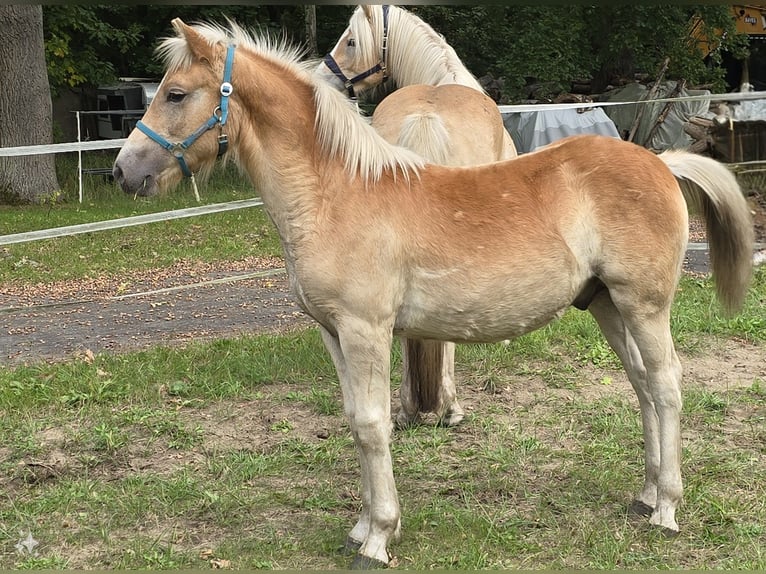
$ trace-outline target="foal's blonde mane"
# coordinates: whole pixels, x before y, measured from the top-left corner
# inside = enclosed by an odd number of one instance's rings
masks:
[[[363,179],[377,181],[385,171],[390,171],[395,175],[399,170],[407,179],[411,173],[417,174],[425,162],[420,156],[406,149],[394,146],[385,141],[372,127],[365,122],[347,98],[324,81],[315,79],[312,72],[316,67],[317,61],[301,61],[305,50],[288,43],[284,37],[278,39],[267,34],[258,34],[246,30],[229,19],[227,27],[212,23],[198,23],[191,26],[212,46],[220,46],[222,62],[226,46],[231,44],[275,63],[298,82],[309,84],[313,90],[316,109],[315,132],[318,143],[331,157],[341,157],[346,170],[351,174],[359,174]],[[193,58],[183,35],[163,39],[156,51],[164,62],[168,71],[187,69],[192,63]],[[236,89],[236,64],[232,81]]]
[[[452,47],[430,26],[414,14],[402,8],[391,5],[389,9],[388,32],[389,30],[387,66],[389,74],[398,88],[415,84],[422,84],[435,86],[443,84],[461,84],[485,92],[478,81],[464,65]],[[374,66],[380,59],[382,51],[383,25],[383,11],[381,5],[369,5],[368,9],[371,13],[371,22],[360,5],[354,12],[349,20],[349,28],[356,42],[354,69],[368,69]]]

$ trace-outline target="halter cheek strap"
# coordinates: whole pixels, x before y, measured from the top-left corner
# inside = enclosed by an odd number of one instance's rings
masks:
[[[337,77],[342,81],[347,91],[350,98],[355,98],[354,85],[364,79],[384,69],[384,67],[381,62],[366,71],[359,74],[350,79],[346,77],[331,54],[327,54],[324,58],[324,62],[333,73]]]
[[[173,154],[178,161],[183,174],[187,177],[194,177],[184,157],[184,151],[190,147],[198,138],[218,124],[220,131],[218,142],[218,157],[222,156],[228,150],[228,136],[223,132],[228,116],[229,98],[233,92],[233,87],[231,83],[231,78],[235,46],[231,44],[227,50],[223,81],[220,87],[221,100],[219,105],[215,109],[212,116],[183,141],[172,143],[149,127],[142,121],[137,122],[136,127],[156,143]]]
[[[325,64],[331,71],[344,85],[348,93],[349,98],[354,99],[356,96],[354,86],[357,83],[372,75],[382,71],[383,75],[383,83],[388,79],[387,66],[388,34],[388,23],[389,5],[382,5],[383,21],[383,32],[381,54],[381,60],[373,67],[349,79],[342,71],[331,53],[327,54],[323,60]]]

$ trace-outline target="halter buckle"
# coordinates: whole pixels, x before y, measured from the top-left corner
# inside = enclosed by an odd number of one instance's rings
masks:
[[[229,82],[223,82],[220,87],[220,92],[222,96],[226,97],[230,96],[233,92],[233,87],[231,83]]]
[[[228,148],[229,139],[227,134],[221,133],[218,138],[218,157],[223,156],[226,152]]]

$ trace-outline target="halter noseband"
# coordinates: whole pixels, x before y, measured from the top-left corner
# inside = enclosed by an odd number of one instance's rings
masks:
[[[383,21],[383,30],[381,60],[373,67],[349,79],[342,71],[331,53],[327,54],[323,60],[325,64],[331,71],[344,85],[350,98],[354,99],[356,96],[354,89],[354,85],[372,75],[382,71],[384,83],[388,78],[387,67],[388,21],[389,5],[382,5]]]
[[[220,89],[221,96],[220,105],[214,109],[212,117],[181,142],[172,143],[147,126],[141,121],[137,122],[136,127],[151,139],[170,152],[176,157],[185,177],[194,177],[187,164],[183,155],[185,150],[191,146],[198,138],[211,129],[218,125],[221,132],[218,138],[218,158],[227,152],[228,144],[228,136],[223,132],[228,116],[229,97],[233,92],[231,81],[235,45],[228,45],[223,80]]]

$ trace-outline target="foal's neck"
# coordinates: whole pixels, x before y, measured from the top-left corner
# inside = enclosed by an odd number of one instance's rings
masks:
[[[360,118],[343,94],[324,82],[316,82],[307,74],[298,69],[256,54],[254,58],[242,60],[238,69],[241,121],[232,139],[236,141],[238,162],[248,173],[285,241],[291,241],[312,232],[318,219],[317,213],[333,202],[343,202],[344,194],[357,192],[379,180],[416,177],[424,159],[409,150],[390,145],[369,125]]]

